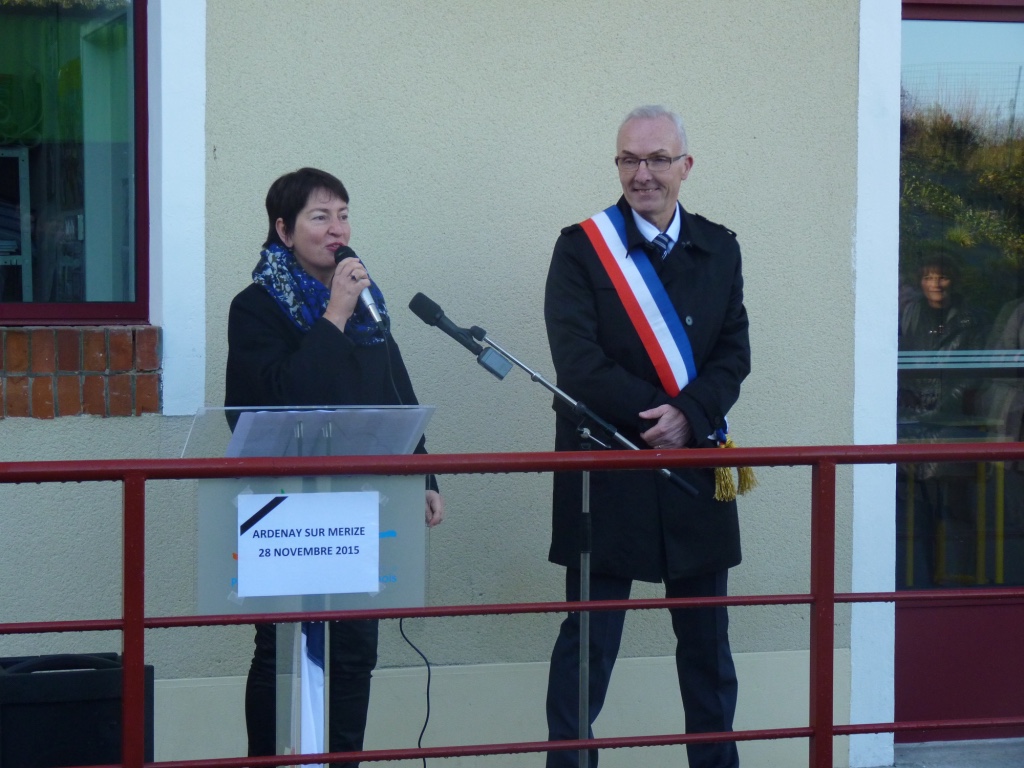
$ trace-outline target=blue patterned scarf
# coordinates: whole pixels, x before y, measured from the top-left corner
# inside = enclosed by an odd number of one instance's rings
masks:
[[[262,286],[278,303],[281,308],[302,331],[307,331],[323,315],[330,297],[330,290],[302,268],[291,251],[278,244],[271,244],[261,252],[260,259],[252,273],[253,282]],[[370,346],[386,341],[383,334],[360,301],[345,326],[344,333],[359,346]],[[388,314],[381,291],[371,279],[371,290],[384,322],[388,325]]]

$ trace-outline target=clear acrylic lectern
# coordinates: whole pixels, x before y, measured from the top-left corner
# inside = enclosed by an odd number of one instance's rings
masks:
[[[311,477],[288,476],[203,479],[198,482],[197,614],[264,613],[424,606],[426,590],[425,480],[422,476],[342,475]],[[412,454],[434,410],[432,406],[376,406],[372,407],[203,409],[196,414],[183,454],[184,458],[379,455]],[[240,556],[252,557],[254,528],[272,519],[271,530],[288,530],[289,515],[299,516],[314,494],[346,494],[328,499],[318,512],[342,527],[356,515],[366,524],[364,535],[376,535],[375,548],[376,571],[374,579],[373,560],[363,563],[360,578],[336,575],[346,564],[343,557],[319,563],[320,571],[301,565],[304,574],[291,589],[252,588],[251,580],[240,585],[240,572],[252,575],[251,563],[240,569]],[[308,684],[302,672],[300,625],[278,625],[277,743],[279,755],[323,751],[323,679]],[[245,496],[271,496],[272,510],[245,517],[259,499]],[[281,544],[262,551],[296,551],[289,541],[273,540]],[[310,697],[320,700],[320,708],[307,724]],[[326,592],[321,585],[329,580],[337,587]],[[311,749],[308,733],[316,731]],[[361,504],[346,501],[359,496]]]
[[[425,601],[426,530],[424,523],[424,478],[420,476],[343,475],[312,477],[247,477],[200,480],[198,491],[197,613],[201,615],[422,606]],[[238,497],[245,494],[284,494],[373,491],[379,493],[379,570],[377,591],[239,597],[238,566],[239,540]],[[433,406],[376,406],[372,407],[223,409],[207,407],[196,415],[183,455],[193,458],[206,457],[397,455],[412,454],[433,411]],[[228,417],[238,420],[233,433],[228,426]]]

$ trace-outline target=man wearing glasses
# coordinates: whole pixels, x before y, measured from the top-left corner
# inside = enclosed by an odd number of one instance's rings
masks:
[[[660,106],[647,106],[632,111],[618,129],[616,161],[623,195],[616,204],[584,222],[564,229],[555,246],[546,285],[545,320],[559,388],[579,400],[635,444],[653,449],[712,447],[727,442],[726,414],[738,398],[740,386],[751,366],[739,247],[733,232],[683,209],[677,198],[693,165],[681,117]],[[728,570],[742,560],[735,498],[716,490],[713,469],[679,471],[698,492],[691,496],[654,471],[591,472],[589,506],[592,525],[589,592],[592,600],[626,600],[633,580],[664,582],[667,598],[725,596]],[[676,661],[687,733],[731,731],[738,684],[728,641],[728,617],[725,607],[671,609],[671,622],[677,640]],[[579,613],[565,618],[552,654],[547,701],[550,740],[579,738]],[[551,561],[566,567],[566,598],[571,601],[580,597],[582,480],[579,472],[554,476]],[[618,650],[626,612],[596,611],[589,614],[589,724],[599,715]],[[687,745],[689,768],[733,768],[739,764],[734,741]],[[580,418],[556,398],[556,450],[580,450]],[[549,751],[547,768],[578,767],[577,750]],[[597,751],[587,754],[589,767],[597,766]]]

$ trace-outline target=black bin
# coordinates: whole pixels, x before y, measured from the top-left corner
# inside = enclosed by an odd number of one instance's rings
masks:
[[[116,652],[86,655],[58,655],[6,658],[0,659],[0,768],[42,768],[121,763],[122,669],[120,656]],[[153,706],[154,672],[150,664],[145,669],[145,761],[153,761]]]

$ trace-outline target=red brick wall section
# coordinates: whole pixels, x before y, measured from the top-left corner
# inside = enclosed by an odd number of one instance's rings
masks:
[[[94,415],[106,417],[138,415],[161,412],[161,336],[159,328],[151,326],[111,326],[107,327],[62,327],[0,328],[0,418],[23,417],[46,419],[69,416]]]

